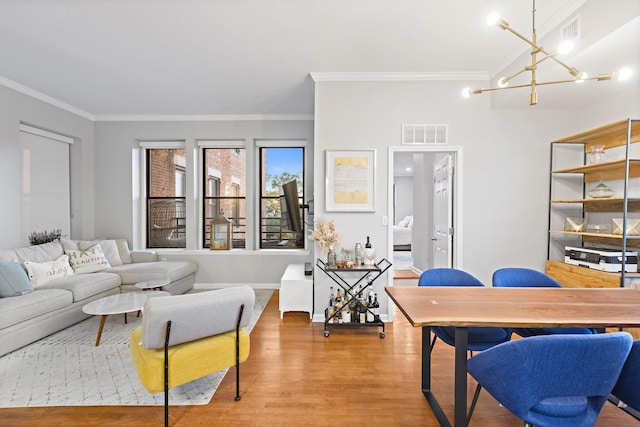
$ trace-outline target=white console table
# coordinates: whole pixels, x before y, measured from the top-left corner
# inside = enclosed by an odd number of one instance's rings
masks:
[[[287,267],[281,279],[281,284],[279,294],[279,306],[281,320],[283,317],[283,313],[289,311],[301,311],[308,312],[311,320],[313,313],[313,275],[305,276],[305,271],[304,264],[290,264]]]

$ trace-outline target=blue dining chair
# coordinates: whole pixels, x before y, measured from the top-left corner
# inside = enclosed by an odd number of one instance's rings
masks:
[[[528,426],[546,427],[593,426],[619,377],[632,346],[633,337],[625,331],[605,334],[568,334],[537,336],[510,341],[479,353],[466,361],[469,374],[500,403]]]
[[[524,268],[503,268],[493,272],[492,283],[494,287],[553,287],[562,288],[562,285],[548,275],[532,269]],[[522,337],[527,337],[540,335],[563,334],[593,334],[597,333],[597,329],[581,328],[514,328],[513,331]]]
[[[635,340],[630,353],[623,368],[619,378],[612,392],[613,396],[620,401],[619,405],[625,409],[632,408],[629,412],[635,417],[640,419],[640,340]]]
[[[470,274],[461,270],[450,268],[435,268],[423,272],[420,277],[418,282],[418,286],[484,286],[479,280]],[[481,351],[496,345],[510,340],[511,334],[511,330],[507,328],[491,327],[470,327],[468,330],[468,351]],[[452,327],[432,327],[431,329],[434,334],[430,347],[430,352],[433,348],[438,337],[444,342],[451,346],[455,346],[455,329]]]

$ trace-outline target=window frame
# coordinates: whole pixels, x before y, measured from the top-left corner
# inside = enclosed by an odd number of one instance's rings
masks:
[[[305,218],[303,206],[305,198],[306,164],[306,141],[269,141],[256,144],[257,170],[257,189],[256,193],[257,197],[256,204],[256,244],[258,249],[285,250],[306,249],[305,232]],[[301,218],[303,229],[302,233],[298,233],[300,238],[293,246],[285,245],[268,245],[266,240],[263,239],[263,223],[262,212],[263,200],[277,199],[280,204],[280,194],[277,196],[263,196],[263,188],[267,183],[263,182],[267,175],[267,171],[262,168],[266,166],[266,159],[263,159],[263,151],[270,149],[300,149],[302,153],[300,178],[301,184],[298,189],[302,191],[300,207]],[[283,239],[285,235],[296,233],[282,231],[282,224],[280,223],[280,231],[281,241],[292,239]]]

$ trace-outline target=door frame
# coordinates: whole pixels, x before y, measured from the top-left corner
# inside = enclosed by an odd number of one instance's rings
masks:
[[[393,220],[393,204],[394,156],[397,152],[426,153],[434,154],[441,153],[452,153],[455,171],[452,190],[454,195],[453,204],[453,225],[454,229],[452,263],[452,268],[463,269],[463,223],[462,219],[463,207],[463,150],[461,146],[435,145],[428,146],[392,146],[388,147],[388,195],[387,199],[389,202],[387,208],[387,241],[391,243],[388,246],[388,259],[393,260]]]

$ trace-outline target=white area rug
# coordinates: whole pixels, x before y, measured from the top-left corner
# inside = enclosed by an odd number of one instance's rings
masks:
[[[129,347],[129,339],[132,332],[142,321],[133,314],[128,314],[128,324],[124,324],[123,315],[111,316],[107,318],[99,346],[94,347],[99,324],[99,317],[95,316],[0,358],[0,407],[70,406],[111,405],[164,405],[164,393],[150,394],[141,384],[131,358]],[[200,405],[209,403],[227,370],[223,370],[175,388],[170,389],[169,393],[171,405]],[[256,290],[256,303],[248,332],[252,330],[273,294],[273,290]]]

